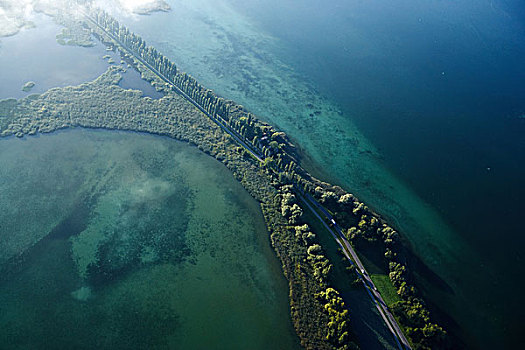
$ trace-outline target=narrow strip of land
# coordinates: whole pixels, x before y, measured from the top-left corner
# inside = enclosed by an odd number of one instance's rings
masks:
[[[299,198],[314,214],[322,223],[341,247],[345,256],[352,265],[357,265],[357,274],[359,277],[381,316],[394,337],[400,350],[411,349],[410,345],[403,333],[397,322],[389,310],[355,251],[331,215],[323,206],[307,193],[301,194],[303,192],[295,188]],[[231,128],[220,115],[212,115],[197,102],[183,91],[172,81],[127,47],[117,38],[100,25],[92,18],[88,14],[84,13],[89,22],[93,24],[119,45],[121,49],[128,53],[170,86],[174,90],[197,108],[214,122],[224,131],[228,134],[255,159],[259,162],[264,162],[262,153],[250,144],[244,141],[244,137]],[[332,223],[332,228],[326,223]]]
[[[224,131],[232,137],[239,144],[252,156],[260,162],[263,162],[262,155],[260,152],[252,147],[243,140],[243,137],[234,130],[229,127],[219,115],[214,116],[207,111],[176,85],[176,84],[139,56],[133,51],[128,48],[116,37],[100,25],[92,18],[88,14],[84,13],[85,17],[118,44],[124,50],[130,54],[142,64],[154,73],[162,80],[167,83],[179,94],[187,100],[219,126]]]
[[[355,251],[331,215],[312,197],[308,193],[302,194],[299,193],[299,198],[322,223],[327,230],[337,242],[340,246],[345,256],[351,264],[357,267],[357,274],[368,294],[374,303],[384,321],[394,337],[398,346],[401,350],[406,349],[411,349],[410,345],[403,333],[397,322],[389,310],[381,295],[378,291]],[[332,227],[326,223],[328,222],[332,223]],[[319,213],[320,211],[324,218]]]

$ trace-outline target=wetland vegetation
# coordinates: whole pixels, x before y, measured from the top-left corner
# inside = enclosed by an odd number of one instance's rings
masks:
[[[97,11],[92,14],[96,22],[115,37],[118,42],[92,24],[89,30],[112,49],[120,50],[123,61],[135,67],[163,96],[157,99],[143,96],[142,92],[119,87],[125,67],[114,64],[96,80],[79,85],[52,89],[40,95],[32,95],[19,100],[11,99],[0,101],[0,135],[21,137],[77,127],[141,132],[165,136],[190,143],[223,163],[243,186],[260,204],[272,245],[278,256],[289,285],[292,322],[303,346],[312,349],[347,349],[357,347],[349,320],[351,316],[338,290],[331,283],[332,264],[325,255],[315,233],[305,221],[304,211],[296,196],[297,189],[310,193],[334,215],[348,237],[358,248],[366,245],[365,254],[371,251],[380,270],[378,274],[384,284],[386,275],[392,285],[383,288],[397,293],[388,298],[397,317],[415,347],[424,349],[445,346],[445,331],[431,320],[429,312],[414,286],[408,267],[410,255],[396,231],[355,197],[342,189],[314,178],[301,167],[299,156],[286,134],[261,121],[241,105],[221,97],[201,85],[190,75],[180,72],[171,61],[104,12]],[[183,244],[175,240],[166,245],[162,234],[145,237],[140,231],[130,242],[122,243],[132,254],[117,257],[105,244],[118,245],[121,237],[116,230],[111,239],[97,236],[98,231],[86,229],[85,234],[72,239],[73,249],[83,252],[75,260],[79,275],[96,287],[114,276],[127,272],[129,265],[160,260],[176,264],[183,260],[184,249],[169,246]],[[178,93],[177,89],[181,90],[204,110],[239,135],[264,157],[262,164],[256,161],[214,122]],[[43,237],[36,235],[30,240],[19,244],[4,256],[4,261],[16,258],[18,252],[35,246]],[[90,299],[90,290],[80,288],[72,295],[78,299]],[[56,39],[64,42],[78,31],[72,26]],[[153,227],[158,218],[139,218]],[[143,63],[149,65],[169,81],[163,80]],[[103,244],[91,246],[98,238]],[[182,223],[172,223],[174,227],[184,227]],[[103,265],[103,261],[113,261],[110,265]],[[166,254],[157,250],[162,246]],[[173,256],[175,249],[181,254]],[[132,55],[120,45],[132,51]],[[83,24],[81,31],[87,33]]]
[[[304,346],[311,348],[331,348],[334,344],[344,348],[349,346],[348,340],[349,334],[347,318],[348,314],[336,292],[329,287],[322,274],[315,277],[315,271],[328,271],[326,259],[320,255],[312,258],[312,251],[308,254],[308,247],[303,239],[281,214],[282,210],[279,196],[281,184],[271,177],[268,169],[255,164],[249,156],[233,142],[230,136],[222,132],[218,126],[180,96],[172,93],[157,100],[142,96],[141,92],[122,89],[118,84],[122,68],[114,66],[95,81],[78,86],[53,89],[43,94],[19,100],[5,100],[1,102],[1,136],[15,135],[21,137],[38,133],[47,133],[61,129],[73,127],[138,131],[167,136],[189,142],[223,162],[248,191],[260,202],[271,232],[272,243],[277,249],[291,287],[291,298],[293,319]],[[333,325],[328,330],[318,324]]]

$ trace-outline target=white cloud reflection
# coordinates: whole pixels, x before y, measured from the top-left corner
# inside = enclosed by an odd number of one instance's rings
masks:
[[[31,20],[34,16],[35,12],[41,12],[50,15],[59,15],[67,12],[69,15],[77,7],[79,6],[77,0],[0,0],[0,37],[13,35],[19,32],[23,28],[27,26],[31,26]],[[147,14],[157,11],[166,11],[170,10],[170,6],[163,0],[91,0],[93,1],[86,1],[111,13],[118,12],[124,14]]]
[[[170,6],[163,0],[95,0],[94,2],[95,6],[106,10],[110,12],[117,11],[128,15],[135,14],[148,14],[157,11],[170,11]]]

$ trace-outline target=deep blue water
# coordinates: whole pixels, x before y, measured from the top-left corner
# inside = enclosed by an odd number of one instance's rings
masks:
[[[518,1],[332,1],[328,3],[308,0],[303,2],[287,1],[234,1],[245,13],[285,42],[289,50],[286,54],[298,69],[309,75],[324,93],[334,98],[383,156],[384,163],[438,211],[446,222],[483,258],[477,270],[457,268],[463,276],[463,285],[484,274],[486,267],[496,273],[487,274],[485,284],[462,287],[476,292],[476,303],[482,310],[485,326],[496,326],[499,342],[510,349],[523,344],[521,294],[516,292],[525,288],[523,277],[525,272],[522,249],[525,239],[520,218],[525,211],[525,118],[525,62],[525,4]],[[478,346],[483,343],[483,330],[470,330]]]

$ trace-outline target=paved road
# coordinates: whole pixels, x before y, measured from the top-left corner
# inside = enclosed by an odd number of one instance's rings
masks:
[[[217,118],[211,114],[201,106],[181,89],[177,87],[175,83],[169,79],[139,56],[134,52],[126,47],[119,39],[112,34],[108,32],[105,28],[98,24],[95,20],[85,13],[84,16],[113,40],[118,43],[119,46],[138,60],[160,78],[167,83],[182,96],[207,116],[227,133],[256,159],[260,162],[263,162],[263,157],[261,153],[253,147],[245,142],[243,137],[234,130],[229,128],[221,118]]]
[[[396,321],[388,309],[382,297],[378,292],[374,284],[353,248],[344,235],[340,227],[335,223],[332,229],[326,222],[332,222],[333,218],[317,201],[308,194],[302,195],[296,191],[301,199],[324,225],[341,247],[345,256],[352,265],[357,265],[358,270],[358,274],[368,294],[373,301],[381,316],[392,333],[400,350],[412,349]],[[119,44],[121,48],[133,56],[160,78],[167,83],[182,96],[218,125],[257,160],[263,163],[263,157],[261,153],[243,140],[242,136],[232,129],[220,118],[215,117],[207,111],[183,91],[175,85],[175,83],[169,79],[127,47],[117,38],[107,31],[88,15],[84,14],[86,18]],[[324,218],[319,215],[312,205],[324,214]]]
[[[398,324],[388,308],[381,295],[378,291],[355,251],[343,233],[338,224],[333,221],[333,217],[312,197],[308,194],[302,194],[297,191],[299,197],[309,208],[331,234],[341,247],[345,256],[350,263],[358,268],[358,275],[366,290],[395,339],[398,346],[401,350],[407,349],[411,349],[410,345]],[[319,210],[323,214],[324,218],[315,210],[313,206]],[[335,223],[330,227],[327,222]]]

